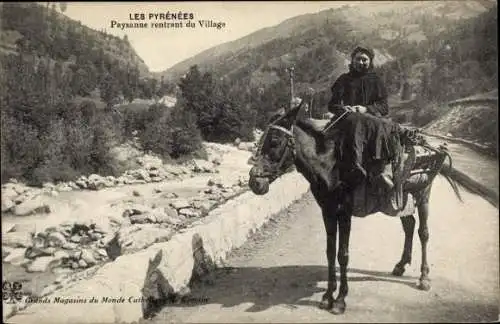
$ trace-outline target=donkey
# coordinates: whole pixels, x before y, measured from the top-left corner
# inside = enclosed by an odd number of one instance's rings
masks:
[[[421,273],[417,287],[426,291],[430,289],[429,266],[427,259],[427,245],[429,234],[427,221],[429,213],[429,200],[432,184],[436,175],[440,173],[448,180],[458,198],[462,201],[456,183],[445,174],[442,169],[446,157],[451,158],[445,150],[434,149],[434,153],[427,158],[425,165],[419,165],[422,169],[413,169],[415,176],[419,181],[404,181],[403,192],[405,196],[409,194],[415,199],[408,198],[407,203],[414,202],[413,208],[407,208],[392,215],[380,204],[376,204],[363,214],[353,215],[353,190],[343,185],[339,178],[339,168],[336,166],[342,162],[336,157],[335,150],[336,128],[332,128],[331,142],[323,135],[321,121],[301,117],[302,102],[298,107],[292,109],[284,115],[274,120],[263,135],[260,148],[256,155],[250,173],[249,185],[254,194],[264,195],[268,192],[270,184],[282,175],[294,169],[301,173],[310,184],[310,190],[321,209],[327,236],[326,252],[328,263],[328,286],[318,307],[334,314],[343,314],[346,309],[346,297],[348,293],[347,270],[349,258],[349,242],[352,216],[363,216],[379,212],[400,218],[405,235],[404,247],[400,261],[395,266],[391,274],[402,277],[406,265],[411,263],[413,238],[415,223],[415,205],[418,210],[419,224],[418,233],[422,248]],[[336,300],[333,295],[337,288],[335,263],[337,236],[337,225],[339,244],[337,257],[340,267],[340,287]]]

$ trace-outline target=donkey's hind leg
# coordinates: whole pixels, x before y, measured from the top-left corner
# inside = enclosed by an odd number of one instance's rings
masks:
[[[402,276],[405,271],[405,267],[407,264],[411,264],[412,254],[412,249],[414,233],[415,223],[415,219],[413,215],[408,216],[400,217],[403,228],[405,236],[404,242],[404,246],[402,254],[401,259],[395,266],[392,272],[393,275],[398,276]]]

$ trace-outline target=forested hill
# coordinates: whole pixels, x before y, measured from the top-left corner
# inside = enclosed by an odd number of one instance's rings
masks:
[[[138,118],[129,114],[121,105],[139,98],[148,100],[162,97],[167,91],[166,86],[151,76],[147,67],[125,38],[120,39],[100,31],[93,30],[63,15],[64,4],[10,3],[0,3],[0,87],[1,137],[1,179],[6,182],[11,177],[31,183],[39,184],[46,181],[74,180],[81,174],[119,174],[121,166],[114,163],[110,151],[114,147],[130,139],[137,127],[135,122]],[[173,123],[165,117],[162,125],[164,129],[171,129]],[[171,140],[165,151],[176,157]],[[153,146],[168,136],[162,134],[158,141],[148,145]],[[188,138],[193,138],[199,141],[191,132]],[[149,118],[154,122],[158,118]],[[151,124],[146,123],[149,130]]]
[[[484,1],[429,1],[421,2],[413,1],[366,3],[348,5],[335,9],[326,10],[313,14],[300,15],[289,19],[275,26],[261,29],[249,35],[234,41],[215,46],[175,65],[160,74],[170,79],[176,79],[188,71],[190,66],[197,65],[203,70],[207,68],[220,67],[230,61],[232,69],[242,68],[246,65],[258,65],[270,60],[289,54],[289,59],[297,52],[304,52],[304,48],[296,49],[305,46],[309,48],[319,46],[313,40],[325,41],[331,45],[336,45],[340,51],[349,50],[345,45],[350,45],[354,42],[362,41],[374,47],[378,47],[383,53],[385,49],[392,55],[400,53],[392,53],[394,42],[398,43],[400,38],[407,37],[409,41],[417,42],[446,29],[459,19],[474,17],[495,5],[495,1],[488,0]],[[291,42],[297,43],[283,47],[279,44]],[[383,63],[388,57],[380,59]]]
[[[33,3],[3,3],[0,8],[1,19],[0,53],[4,54],[17,52],[21,50],[37,54],[41,56],[47,56],[54,60],[61,61],[89,61],[94,62],[103,59],[112,62],[116,59],[121,66],[137,67],[141,76],[146,77],[150,76],[148,67],[138,55],[126,38],[121,38],[108,34],[103,31],[98,31],[81,24],[81,22],[73,20],[64,15],[65,7],[55,3],[48,3],[44,5]]]
[[[434,87],[434,99],[445,99],[460,77],[454,80],[438,78],[443,73],[437,64],[443,48],[453,45],[454,50],[459,49],[461,62],[453,65],[458,74],[463,63],[468,62],[471,75],[452,96],[458,96],[467,89],[466,84],[474,83],[473,90],[480,91],[484,82],[479,80],[483,74],[493,78],[491,70],[483,71],[484,59],[472,53],[472,47],[480,48],[490,41],[490,34],[496,35],[496,28],[491,23],[496,23],[496,3],[492,1],[432,1],[416,2],[403,1],[387,3],[360,3],[291,18],[276,26],[263,29],[235,41],[216,46],[172,67],[159,75],[176,81],[195,64],[202,73],[207,72],[228,85],[233,93],[239,93],[241,98],[246,94],[250,101],[242,102],[257,111],[257,123],[260,127],[266,122],[268,115],[287,102],[289,94],[287,67],[295,66],[295,89],[298,95],[312,94],[317,116],[322,113],[330,96],[329,88],[334,80],[347,69],[349,54],[356,45],[361,44],[374,48],[376,55],[375,62],[389,89],[391,96],[406,100],[418,96],[422,89],[422,83],[426,83],[429,78],[447,82]],[[491,12],[486,20],[477,16]],[[486,59],[497,59],[490,53]],[[472,43],[472,36],[476,37],[476,43]]]

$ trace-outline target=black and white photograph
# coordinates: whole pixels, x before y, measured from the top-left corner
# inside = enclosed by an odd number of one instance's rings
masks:
[[[140,323],[488,323],[500,320],[497,1],[493,0],[434,1],[298,1],[0,2],[0,81],[2,290],[4,323]]]

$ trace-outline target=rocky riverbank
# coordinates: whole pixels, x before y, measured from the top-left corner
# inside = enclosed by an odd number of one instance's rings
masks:
[[[39,297],[44,296],[74,281],[90,275],[94,270],[124,254],[130,254],[144,249],[155,243],[166,242],[176,233],[190,227],[194,223],[207,215],[209,211],[247,190],[248,160],[252,144],[235,146],[206,143],[210,160],[193,160],[181,165],[166,165],[158,158],[146,155],[140,158],[141,168],[128,171],[119,178],[92,175],[67,183],[47,184],[42,188],[34,188],[12,181],[2,186],[2,222],[4,226],[2,238],[2,255],[5,280],[19,280],[23,282],[24,293]],[[36,226],[36,222],[16,222],[15,219],[39,218],[44,215],[57,214],[56,201],[67,195],[72,202],[78,193],[85,194],[84,203],[70,220],[52,221],[49,226]],[[33,283],[31,279],[44,274],[44,283]],[[103,200],[104,196],[119,197],[114,199]],[[10,222],[4,222],[5,217],[10,217]],[[90,200],[95,200],[95,207]]]

